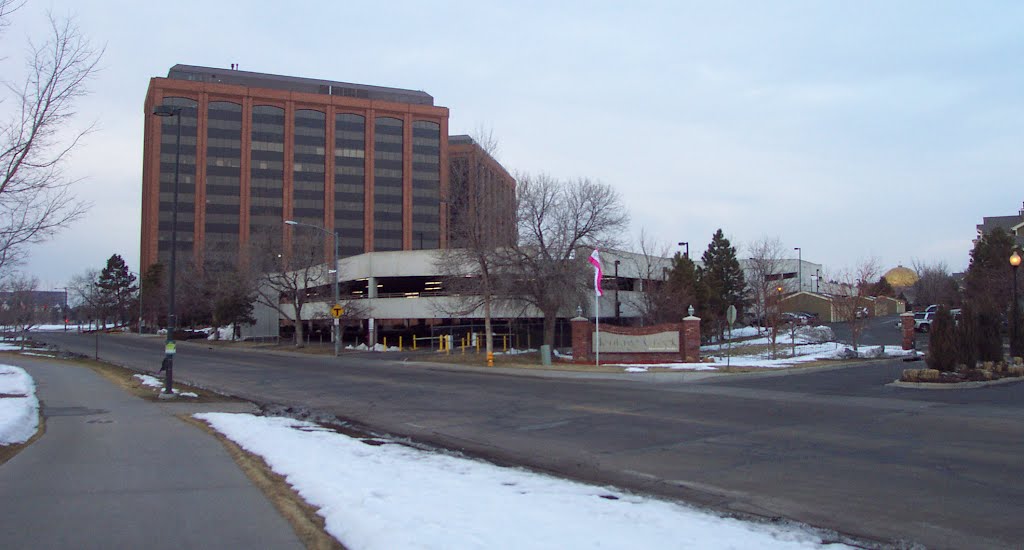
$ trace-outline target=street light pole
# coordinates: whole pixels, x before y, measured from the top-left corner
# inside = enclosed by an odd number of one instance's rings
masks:
[[[689,257],[689,243],[687,242],[679,242],[678,245],[682,247],[685,247],[684,253],[684,257],[687,258]]]
[[[153,114],[160,117],[176,117],[175,163],[171,228],[171,242],[169,280],[169,299],[168,324],[165,347],[165,356],[162,369],[166,372],[164,394],[166,396],[173,396],[173,362],[175,351],[174,333],[177,325],[175,292],[178,206],[180,162],[181,126],[181,114],[182,108],[168,105],[160,105],[154,109]]]
[[[620,264],[620,260],[615,260],[614,263],[615,291],[615,315],[616,323],[618,324],[620,320],[620,313],[619,290],[618,269]]]
[[[285,220],[285,225],[296,226],[301,226],[311,228],[333,237],[333,256],[332,263],[334,271],[333,298],[333,305],[339,305],[339,299],[340,270],[338,265],[339,253],[339,238],[336,231],[329,231],[322,227],[293,220]],[[339,321],[336,317],[333,321],[332,331],[332,335],[334,343],[334,354],[336,357],[340,356],[340,325]],[[302,322],[298,318],[295,322]]]
[[[1019,303],[1017,285],[1017,272],[1022,258],[1015,249],[1009,259],[1013,272],[1013,288],[1012,319],[1013,323],[1012,332],[1010,339],[1010,351],[1011,357],[1017,357],[1021,355],[1024,350],[1020,350],[1018,345],[1020,338],[1018,337],[1019,333]]]
[[[798,251],[798,287],[797,292],[802,292],[802,249],[799,247],[795,247],[794,250]]]

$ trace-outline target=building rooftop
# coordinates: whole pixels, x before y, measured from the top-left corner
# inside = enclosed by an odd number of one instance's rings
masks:
[[[300,77],[287,76],[228,69],[176,64],[168,72],[168,79],[215,83],[260,88],[264,88],[307,93],[341,96],[422,105],[434,105],[434,98],[425,92],[419,91]]]

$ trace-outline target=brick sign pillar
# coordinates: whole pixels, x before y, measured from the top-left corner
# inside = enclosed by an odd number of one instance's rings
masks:
[[[581,317],[577,317],[570,320],[572,333],[573,363],[585,363],[592,361],[592,348],[593,326],[588,319]]]
[[[914,312],[908,312],[900,315],[901,326],[903,339],[902,340],[902,350],[910,350],[915,349]]]
[[[683,325],[680,337],[680,353],[684,362],[689,363],[695,363],[700,361],[700,342],[701,338],[700,331],[700,318],[693,316],[688,316],[683,319]]]

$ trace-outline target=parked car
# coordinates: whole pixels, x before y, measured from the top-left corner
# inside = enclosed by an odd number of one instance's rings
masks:
[[[796,312],[796,313],[806,318],[806,324],[811,325],[816,325],[820,323],[820,318],[818,313],[803,311]]]
[[[934,315],[934,311],[931,312],[918,312],[914,314],[914,330],[923,333],[929,333]]]
[[[799,312],[784,312],[779,315],[780,323],[785,324],[791,324],[804,325],[808,324],[808,318]]]
[[[855,311],[855,317],[858,319],[866,318],[869,314],[868,308],[864,306],[858,306]]]

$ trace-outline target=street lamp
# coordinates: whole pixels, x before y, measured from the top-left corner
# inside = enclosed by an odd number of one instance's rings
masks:
[[[165,356],[162,369],[166,371],[164,392],[165,396],[173,396],[173,360],[175,352],[174,334],[176,327],[176,310],[175,292],[178,206],[180,159],[181,127],[181,116],[182,108],[169,105],[161,105],[154,108],[153,115],[160,117],[174,117],[176,122],[175,161],[171,229],[171,242],[169,280],[169,299],[168,324],[165,347]]]
[[[689,243],[687,242],[679,242],[678,245],[682,247],[685,247],[684,253],[684,257],[688,259],[689,253]]]
[[[1017,286],[1017,272],[1021,262],[1021,256],[1015,249],[1009,259],[1013,272],[1013,291],[1012,316],[1013,324],[1011,337],[1010,339],[1011,357],[1016,357],[1020,356],[1023,350],[1018,349],[1019,337],[1018,339],[1019,329],[1019,304]]]
[[[615,260],[614,263],[615,291],[615,314],[616,322],[618,323],[620,319],[619,284],[618,275],[618,269],[620,264],[620,260]]]
[[[293,220],[285,220],[284,223],[291,226],[301,226],[317,230],[333,237],[334,245],[334,249],[332,263],[334,271],[333,300],[332,306],[339,304],[339,270],[338,266],[339,246],[339,238],[336,231],[330,231],[322,227]],[[340,326],[339,320],[335,317],[332,328],[332,335],[334,342],[334,354],[337,358],[340,354],[340,334],[339,330]],[[295,321],[301,323],[301,318]]]
[[[799,247],[795,247],[794,250],[798,251],[798,292],[802,292],[802,249]]]

